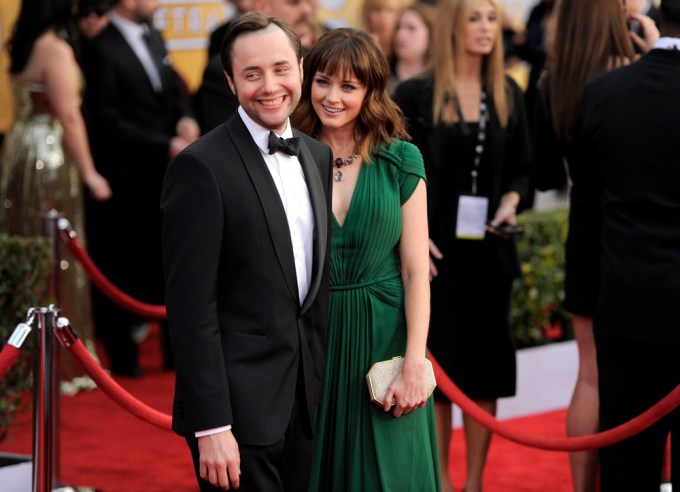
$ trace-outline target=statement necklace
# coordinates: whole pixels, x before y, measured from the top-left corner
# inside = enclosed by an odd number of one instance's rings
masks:
[[[344,176],[340,169],[345,166],[351,164],[358,158],[358,154],[354,154],[344,159],[340,158],[336,158],[333,164],[336,169],[336,173],[334,175],[334,179],[337,181],[341,181]]]

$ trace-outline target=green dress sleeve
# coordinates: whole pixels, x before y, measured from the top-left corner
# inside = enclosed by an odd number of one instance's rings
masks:
[[[400,192],[400,201],[401,205],[407,202],[415,190],[421,179],[426,180],[424,162],[421,154],[418,148],[414,145],[410,143],[401,141],[394,141],[392,147],[397,158],[397,165],[399,169],[398,176]]]

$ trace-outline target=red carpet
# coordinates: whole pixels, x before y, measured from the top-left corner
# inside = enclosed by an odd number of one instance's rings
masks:
[[[164,431],[138,420],[113,403],[99,390],[61,398],[61,476],[64,483],[94,487],[106,492],[186,492],[196,490],[189,452],[181,438],[170,432]],[[495,436],[491,447],[485,479],[485,492],[565,492],[571,490],[567,454],[541,451],[520,446]],[[166,413],[170,413],[173,388],[173,374],[161,371],[160,352],[157,331],[152,330],[151,337],[141,345],[142,364],[146,376],[137,380],[122,378],[116,379],[124,388],[152,407]],[[564,435],[565,410],[510,421],[514,426],[525,431],[539,434],[560,436]],[[31,417],[27,414],[14,423],[7,439],[0,444],[0,452],[31,453]],[[464,441],[462,431],[455,431],[452,458],[454,485],[458,491],[464,483]]]

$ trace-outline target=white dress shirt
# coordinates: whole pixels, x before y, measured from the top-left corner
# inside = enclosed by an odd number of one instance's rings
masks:
[[[162,85],[160,75],[149,48],[143,38],[148,29],[148,26],[136,23],[124,18],[112,10],[110,14],[110,21],[121,33],[141,63],[153,87],[155,92],[162,92]]]
[[[247,114],[240,105],[238,111],[254,141],[259,148],[276,186],[287,217],[293,249],[295,263],[300,304],[304,302],[310,286],[312,269],[314,222],[312,207],[303,171],[298,158],[282,152],[277,152],[270,155],[268,148],[269,130],[255,123]],[[285,131],[278,137],[289,138],[293,136],[289,121]]]
[[[301,165],[298,158],[281,152],[277,152],[270,155],[268,150],[269,130],[261,126],[252,120],[240,105],[238,111],[252,138],[260,150],[278,191],[288,222],[293,249],[300,305],[304,302],[311,282],[313,249],[314,220],[310,197]],[[202,437],[232,429],[232,425],[196,432],[195,437]],[[289,120],[286,129],[280,137],[289,138],[293,136]]]
[[[654,43],[653,49],[680,50],[680,38],[672,37],[661,37]]]

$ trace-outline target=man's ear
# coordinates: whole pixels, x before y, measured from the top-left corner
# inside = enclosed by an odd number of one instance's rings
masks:
[[[234,95],[238,95],[237,94],[234,82],[233,81],[226,72],[225,70],[224,72],[225,76],[227,80],[229,86],[231,90]]]

